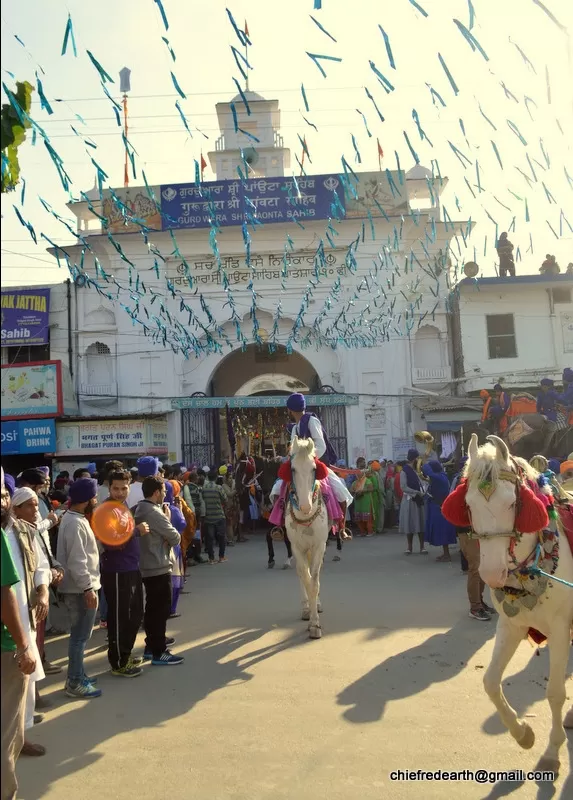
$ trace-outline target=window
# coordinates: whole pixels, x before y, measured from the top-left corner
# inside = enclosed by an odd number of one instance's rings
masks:
[[[90,385],[109,386],[113,381],[113,366],[110,348],[105,344],[98,341],[89,345],[85,352],[86,364],[87,383]]]
[[[12,364],[15,363],[27,363],[39,361],[46,361],[50,359],[50,347],[48,343],[45,345],[36,345],[4,348],[7,352],[5,358],[3,358],[2,363]]]
[[[489,355],[489,359],[506,358],[517,358],[517,352],[513,314],[502,314],[498,315],[487,315],[486,320],[488,341]]]
[[[566,288],[555,288],[551,290],[552,292],[552,299],[554,304],[571,303],[571,290]]]

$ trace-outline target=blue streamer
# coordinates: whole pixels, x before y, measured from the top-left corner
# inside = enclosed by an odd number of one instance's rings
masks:
[[[361,116],[368,136],[369,138],[373,137],[368,127],[367,121],[365,115],[358,109],[356,109],[357,113]]]
[[[185,94],[179,85],[176,77],[172,71],[171,74],[171,78],[174,86],[179,95],[184,99],[186,99],[186,95]]]
[[[506,120],[508,125],[512,131],[518,138],[523,145],[527,147],[527,142],[520,132],[517,126],[517,125],[510,120]]]
[[[416,1],[417,0],[409,0],[410,4],[416,8],[423,16],[427,18],[429,16],[425,9],[420,6]]]
[[[169,23],[163,6],[161,0],[154,0],[157,5],[166,31],[169,29]]]
[[[337,43],[337,41],[319,22],[311,15],[309,15],[311,19],[320,30],[326,35],[334,42]]]
[[[467,29],[465,25],[458,20],[454,18],[453,21],[456,25],[466,40],[474,51],[478,50],[486,61],[489,61],[489,58],[484,50],[478,41],[472,33]]]
[[[424,84],[430,89],[433,105],[435,106],[437,105],[435,101],[437,99],[441,103],[442,107],[446,107],[446,103],[438,92],[428,83]]]
[[[438,53],[438,58],[453,90],[456,96],[459,92],[457,85],[444,60],[440,53]]]
[[[168,50],[172,58],[173,62],[177,61],[176,60],[176,56],[170,44],[168,39],[164,36],[162,36],[162,41],[165,43]]]
[[[374,62],[370,59],[369,64],[371,69],[376,75],[384,89],[389,94],[390,92],[395,90],[395,88],[390,82],[377,68]]]
[[[352,143],[356,154],[355,159],[359,164],[363,162],[362,161],[360,153],[357,145],[356,140],[353,134],[351,134]]]
[[[420,164],[420,160],[418,155],[411,145],[409,138],[406,132],[407,131],[403,131],[403,135],[405,139],[411,154],[417,164]]]
[[[314,54],[306,51],[306,53],[313,61],[320,71],[322,75],[326,78],[327,74],[319,62],[319,59],[322,59],[337,62],[342,62],[342,58],[338,57],[330,56],[322,54]]]
[[[233,78],[234,83],[235,83],[246,110],[248,116],[252,115],[251,114],[251,110],[247,98],[240,85],[236,78]]]
[[[512,99],[513,100],[517,103],[519,103],[519,101],[515,95],[509,90],[503,81],[501,81],[500,84],[503,89],[505,94],[508,99]]]
[[[302,117],[304,121],[316,131],[318,132],[318,129],[316,125],[308,120],[305,116],[301,114]]]
[[[492,122],[482,109],[481,104],[478,103],[478,107],[481,114],[483,118],[487,121],[494,131],[497,131],[497,129],[493,122]]]
[[[71,41],[74,57],[77,57],[77,51],[72,22],[71,16],[68,12],[68,17],[63,41],[61,55],[65,55],[66,51],[67,51],[68,41]]]
[[[530,67],[534,74],[537,74],[535,67],[531,61],[527,56],[523,50],[510,37],[509,42],[515,46],[522,58],[525,64]]]
[[[230,106],[230,108],[232,115],[234,125],[234,129],[237,133],[239,129],[238,123],[238,119],[235,105],[231,101]]]
[[[34,243],[37,244],[37,237],[34,229],[32,225],[28,222],[24,220],[17,207],[14,205],[13,207],[17,217],[20,222],[28,231]]]
[[[100,75],[103,83],[107,81],[111,83],[115,83],[115,82],[89,50],[85,50],[88,56]]]
[[[378,26],[380,30],[383,37],[388,58],[389,62],[391,68],[396,69],[395,63],[388,35],[387,34],[380,24]]]
[[[178,100],[175,101],[175,106],[177,109],[179,113],[185,128],[187,131],[190,137],[192,138],[192,134],[185,116],[183,111]]]
[[[498,149],[495,142],[492,140],[490,140],[495,154],[502,170],[504,169],[501,157]]]
[[[45,95],[43,88],[42,82],[39,77],[37,71],[36,73],[37,90],[40,98],[41,109],[46,110],[49,116],[53,114],[53,110],[50,104]]]
[[[235,21],[231,12],[227,7],[226,10],[232,26],[242,46],[246,47],[251,44],[251,43],[245,32],[239,28]]]
[[[379,117],[381,122],[385,122],[385,119],[378,107],[375,100],[372,95],[369,91],[367,87],[365,87],[365,91],[367,96],[371,101]]]
[[[432,143],[427,136],[422,128],[419,120],[419,116],[415,108],[412,111],[412,117],[414,120],[417,127],[420,138],[422,141],[425,140],[433,147]]]
[[[304,84],[301,84],[301,91],[303,100],[307,113],[309,113],[310,109],[307,98],[304,86]]]

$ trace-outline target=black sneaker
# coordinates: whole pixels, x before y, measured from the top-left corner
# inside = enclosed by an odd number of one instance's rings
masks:
[[[482,600],[482,606],[485,611],[490,615],[496,614],[497,613],[495,609],[487,604]]]
[[[476,610],[470,610],[469,615],[470,617],[479,621],[488,621],[492,619],[490,615],[484,608],[480,608]]]
[[[181,664],[185,661],[183,657],[171,654],[169,650],[165,650],[160,657],[152,659],[152,665],[160,666],[177,665]]]
[[[165,640],[165,647],[167,648],[172,645],[175,644],[176,640],[174,637],[166,637]]]
[[[274,568],[275,564],[275,562],[274,560],[270,560],[268,563],[268,569],[270,569]]]

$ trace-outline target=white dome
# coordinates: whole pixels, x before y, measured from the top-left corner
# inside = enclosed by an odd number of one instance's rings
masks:
[[[418,164],[406,172],[406,180],[426,180],[426,178],[432,179],[433,175],[431,170]]]

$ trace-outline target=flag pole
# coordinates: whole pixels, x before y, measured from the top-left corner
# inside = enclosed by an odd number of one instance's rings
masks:
[[[128,131],[128,98],[127,93],[124,93],[123,98],[124,129],[125,138],[127,143]],[[125,148],[124,175],[124,187],[128,189],[129,183],[128,155],[127,147],[126,143]]]

